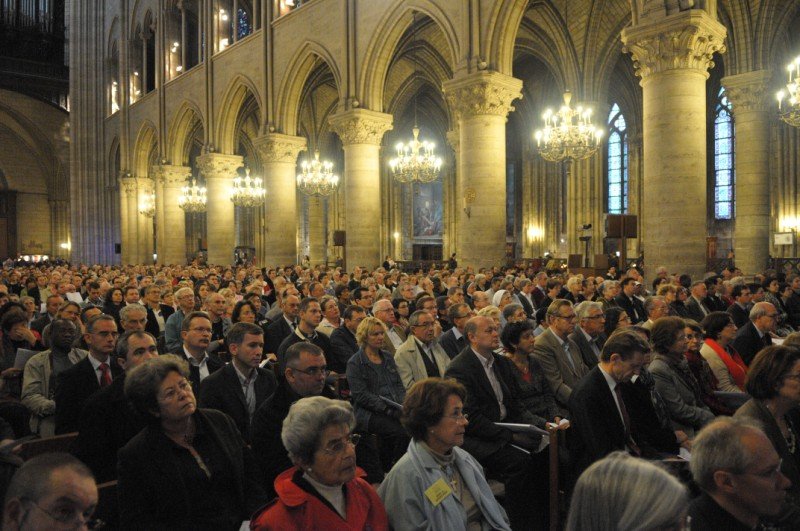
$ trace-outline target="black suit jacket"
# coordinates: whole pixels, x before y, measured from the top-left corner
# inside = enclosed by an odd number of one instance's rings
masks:
[[[438,341],[440,346],[441,346],[451,360],[453,359],[467,346],[466,339],[463,335],[457,340],[454,333],[455,328],[452,328],[441,335]]]
[[[572,415],[571,424],[574,437],[571,439],[578,471],[583,470],[594,462],[617,450],[625,451],[627,442],[624,425],[613,395],[599,366],[595,366],[573,389],[568,403]],[[644,435],[638,427],[628,405],[630,400],[628,391],[623,384],[622,395],[631,419],[631,437],[641,449],[644,456],[654,456],[658,453],[650,447]]]
[[[330,340],[331,348],[330,355],[326,355],[327,364],[330,369],[340,374],[346,373],[347,362],[358,349],[358,347],[355,336],[344,326],[340,326],[331,333]]]
[[[740,329],[746,326],[749,322],[749,311],[741,308],[738,303],[735,303],[728,307],[727,311],[731,316],[735,325]]]
[[[703,301],[707,308],[711,311],[726,311],[728,307],[726,303],[719,297],[715,295],[707,295],[703,300]]]
[[[284,339],[293,333],[293,329],[286,321],[282,314],[276,319],[276,320],[268,325],[265,330],[265,340],[264,353],[270,353],[277,354],[279,348]]]
[[[759,334],[752,321],[748,321],[747,324],[739,329],[732,344],[735,349],[740,355],[745,363],[749,366],[758,352],[762,349],[773,344],[769,333],[765,333],[762,339]]]
[[[150,306],[145,306],[147,311],[147,321],[145,331],[153,335],[157,340],[161,333],[158,323],[154,312]],[[165,322],[174,311],[174,309],[170,306],[161,304],[160,309],[163,318]]]
[[[524,295],[520,294],[517,298],[522,306],[528,318],[533,318],[535,309],[531,302]]]
[[[582,331],[576,326],[574,333],[569,334],[568,339],[573,340],[579,348],[582,359],[588,368],[592,369],[598,364],[599,360]],[[606,339],[604,334],[601,334],[596,340],[596,345],[601,352]]]
[[[55,397],[56,406],[55,415],[55,433],[59,434],[75,432],[79,430],[79,418],[87,399],[101,388],[96,373],[87,356],[68,369],[60,373],[56,378]],[[122,369],[109,357],[109,366],[114,379],[121,375]]]
[[[208,358],[206,363],[209,371],[209,377],[223,367],[226,364],[215,354],[211,353],[207,353]],[[199,367],[194,366],[192,363],[189,363],[190,375],[189,379],[195,394],[198,394],[201,382],[200,378]],[[186,361],[186,355],[182,348],[173,354]]]
[[[446,371],[446,377],[454,378],[467,388],[467,396],[463,411],[470,416],[463,448],[479,460],[483,459],[495,453],[511,441],[513,432],[494,424],[501,421],[501,411],[495,394],[483,367],[471,347],[467,347],[452,360]],[[513,397],[519,396],[513,374],[514,367],[509,359],[494,354],[494,369],[503,392],[503,401],[507,414],[502,422],[535,424],[535,420],[530,413],[522,409]]]
[[[124,372],[109,385],[97,391],[88,398],[79,419],[79,435],[73,446],[73,453],[93,470],[98,484],[117,479],[117,451],[145,427],[144,421],[134,412],[124,395]]]
[[[614,298],[614,302],[620,307],[625,310],[629,317],[633,325],[647,320],[647,314],[646,314],[642,303],[635,297],[629,298],[623,293],[621,293]]]
[[[285,352],[293,344],[304,341],[294,331],[282,341],[276,353],[278,359],[279,369],[279,374],[283,375],[286,367],[285,358]],[[326,362],[332,349],[330,339],[324,334],[317,332],[309,342],[310,342],[322,349],[326,357]]]
[[[224,412],[232,418],[244,440],[250,443],[250,418],[244,394],[235,368],[231,362],[202,381],[199,388],[198,407],[214,409]],[[273,372],[262,368],[257,368],[258,375],[254,383],[256,402],[256,410],[268,398],[274,393],[277,385],[276,378]]]
[[[117,498],[119,502],[121,529],[129,529],[138,531],[142,529],[167,531],[188,529],[187,524],[193,503],[188,497],[181,473],[174,457],[174,443],[163,434],[158,424],[151,424],[146,427],[118,452],[119,477]],[[242,520],[246,519],[268,499],[257,480],[257,467],[250,451],[240,436],[233,421],[226,415],[216,410],[198,409],[195,415],[196,421],[203,423],[204,430],[212,438],[231,471],[236,487],[235,496],[240,503],[234,510],[238,511]]]

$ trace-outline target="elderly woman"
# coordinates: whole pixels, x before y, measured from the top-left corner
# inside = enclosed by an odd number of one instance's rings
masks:
[[[687,529],[685,523],[688,500],[686,489],[678,480],[659,467],[646,461],[634,458],[622,452],[615,452],[591,466],[579,477],[572,499],[566,526],[566,531],[581,531],[585,530],[602,531],[673,530]]]
[[[691,439],[695,432],[715,418],[713,412],[702,402],[700,386],[689,368],[685,355],[688,343],[683,319],[676,317],[663,317],[656,320],[651,330],[650,341],[656,354],[648,369],[655,381],[655,388],[664,400],[673,429],[683,431]]]
[[[438,530],[477,529],[510,530],[508,518],[505,511],[495,498],[485,479],[481,465],[468,453],[461,449],[468,420],[463,411],[466,390],[460,383],[449,379],[429,378],[417,382],[409,391],[404,404],[403,423],[413,438],[407,452],[389,472],[378,491],[387,509],[391,526],[395,531],[426,529]],[[430,496],[430,488],[437,485],[443,498],[435,504]]]
[[[700,352],[711,368],[718,382],[719,391],[739,393],[743,392],[747,370],[747,366],[731,344],[736,335],[737,328],[728,312],[711,312],[703,320],[701,324],[705,332],[706,340]]]
[[[118,494],[121,529],[220,530],[238,530],[242,522],[267,500],[256,478],[257,466],[234,423],[227,415],[215,410],[197,408],[189,378],[189,368],[186,362],[173,355],[166,355],[144,362],[126,374],[124,391],[127,399],[148,425],[118,452]]]
[[[800,351],[792,347],[780,346],[770,346],[758,353],[754,359],[746,380],[746,390],[752,398],[736,412],[735,417],[745,417],[757,420],[763,427],[764,431],[782,460],[781,472],[791,480],[792,484],[787,493],[796,506],[800,503],[800,428]]]
[[[360,436],[352,433],[355,426],[353,411],[349,403],[320,396],[301,398],[292,405],[282,427],[281,434],[282,442],[295,466],[280,474],[274,482],[278,497],[276,501],[252,516],[250,528],[257,531],[276,530],[300,530],[323,529],[332,531],[361,530],[367,529],[382,530],[388,529],[387,515],[382,503],[372,486],[363,479],[365,473],[356,467],[355,448]]]
[[[405,398],[405,390],[394,359],[390,353],[382,349],[386,328],[385,323],[374,317],[367,317],[361,321],[356,332],[356,341],[360,348],[348,361],[346,373],[359,429],[371,433],[377,434],[387,440],[386,450],[389,454],[384,459],[392,464],[403,454],[409,438],[400,423],[401,410],[399,406]]]
[[[687,342],[687,349],[685,355],[690,370],[700,386],[701,400],[715,415],[724,415],[729,416],[733,415],[736,409],[724,404],[715,394],[718,389],[718,383],[709,365],[699,352],[704,342],[703,330],[697,322],[691,319],[684,319]]]
[[[319,325],[317,326],[316,331],[330,337],[333,332],[342,325],[339,306],[335,297],[330,295],[325,295],[319,299],[321,312],[323,317]]]
[[[628,315],[625,310],[619,307],[610,307],[604,311],[605,318],[604,331],[606,337],[610,337],[614,331],[632,326],[632,324]]]
[[[497,307],[501,312],[504,307],[512,301],[512,293],[504,289],[501,289],[494,293],[492,300],[492,305]]]

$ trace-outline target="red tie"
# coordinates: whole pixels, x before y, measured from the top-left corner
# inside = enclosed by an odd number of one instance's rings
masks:
[[[109,365],[104,362],[99,365],[99,370],[101,371],[100,386],[105,387],[111,384],[112,380]]]

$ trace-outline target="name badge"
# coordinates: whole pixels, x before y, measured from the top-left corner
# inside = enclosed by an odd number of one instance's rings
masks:
[[[425,491],[425,495],[434,506],[438,506],[448,495],[452,494],[452,490],[448,484],[441,478],[435,482]]]

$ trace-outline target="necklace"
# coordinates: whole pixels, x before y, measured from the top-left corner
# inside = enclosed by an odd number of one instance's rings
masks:
[[[785,416],[784,419],[786,423],[788,435],[785,438],[790,454],[794,454],[796,449],[796,437],[794,431],[794,427],[788,417]]]
[[[443,474],[447,480],[454,494],[460,501],[462,498],[462,486],[457,473],[453,465],[441,465],[440,467]]]

